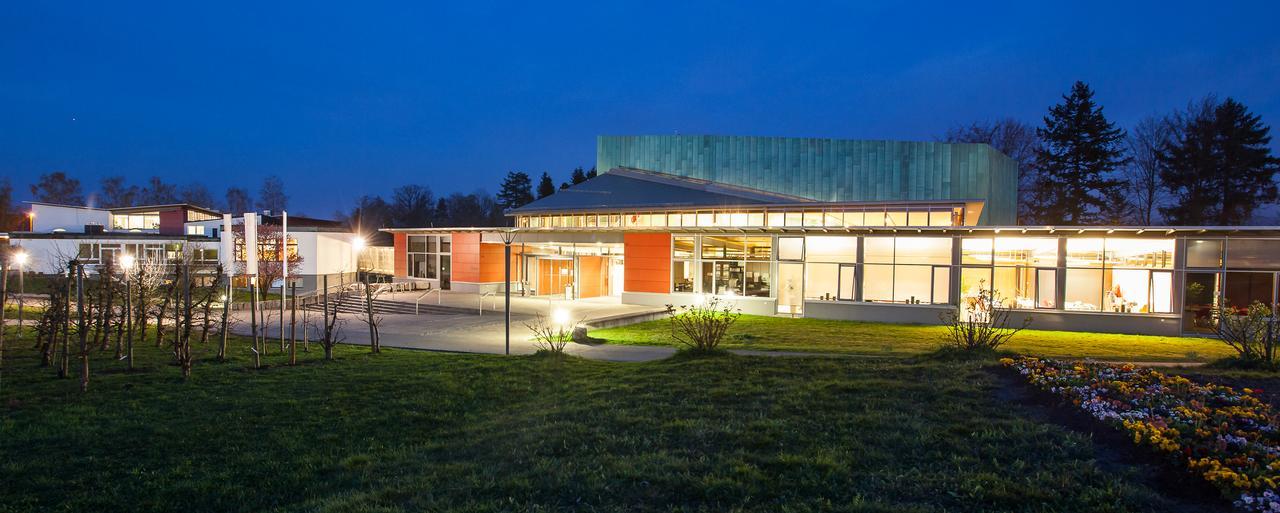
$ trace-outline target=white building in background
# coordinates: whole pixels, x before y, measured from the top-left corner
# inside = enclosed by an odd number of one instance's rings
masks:
[[[27,270],[47,275],[62,272],[70,259],[79,259],[91,273],[126,254],[140,259],[167,262],[178,259],[186,251],[192,251],[197,263],[232,265],[236,274],[244,271],[242,244],[232,256],[220,255],[221,239],[236,235],[224,232],[222,215],[216,211],[185,204],[161,205],[106,209],[89,207],[31,202],[29,213],[31,231],[9,233],[9,243],[30,254]],[[289,276],[300,291],[314,290],[323,276],[329,276],[331,283],[355,280],[359,269],[378,273],[381,260],[389,262],[390,248],[364,248],[360,238],[341,222],[298,216],[288,216],[288,251],[301,257],[300,268]],[[258,217],[260,225],[279,226],[284,217],[263,211]],[[245,219],[243,215],[233,218],[233,225],[242,225]],[[385,274],[391,274],[390,264],[386,263]],[[372,262],[362,267],[360,261]]]

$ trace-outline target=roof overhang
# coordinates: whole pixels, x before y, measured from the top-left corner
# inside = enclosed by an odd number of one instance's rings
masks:
[[[1133,236],[1157,238],[1175,236],[1280,236],[1280,226],[1240,226],[1236,227],[1192,226],[1165,227],[1157,226],[979,226],[904,227],[685,227],[565,228],[467,227],[398,228],[380,230],[389,233],[421,234],[474,233],[552,234],[557,233],[573,234],[594,233],[698,233],[723,234],[873,234],[877,235],[910,234],[1005,236]]]

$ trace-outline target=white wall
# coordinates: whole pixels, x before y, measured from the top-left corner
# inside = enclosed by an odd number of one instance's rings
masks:
[[[68,232],[83,233],[85,224],[96,224],[101,225],[106,229],[110,229],[110,215],[109,211],[88,208],[37,204],[32,204],[32,210],[35,214],[33,232],[48,233],[55,229],[61,229]]]
[[[11,243],[28,253],[29,257],[27,271],[45,274],[52,274],[64,271],[66,262],[78,256],[79,245],[83,243],[114,244],[161,244],[178,242],[194,247],[217,248],[217,242],[188,242],[178,239],[171,240],[150,238],[144,239],[114,238],[98,239],[79,238],[75,239],[10,239]]]

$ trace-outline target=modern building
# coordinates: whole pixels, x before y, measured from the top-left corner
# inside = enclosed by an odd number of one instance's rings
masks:
[[[223,213],[187,204],[158,205],[107,209],[32,202],[28,213],[31,231],[9,233],[10,242],[30,255],[27,271],[48,274],[62,272],[67,261],[77,258],[91,273],[128,253],[140,261],[172,262],[184,257],[189,250],[194,262],[214,266],[221,264],[243,274],[244,258],[243,232],[233,228],[233,233],[225,233]],[[291,279],[300,292],[314,290],[323,276],[330,276],[333,282],[354,281],[359,270],[391,272],[390,265],[380,263],[391,258],[377,258],[390,253],[390,248],[366,248],[357,241],[361,238],[341,222],[289,215],[286,247],[290,258],[300,257],[299,265]],[[284,216],[263,212],[257,214],[258,225],[267,226],[258,233],[280,233]],[[220,255],[221,239],[232,237],[235,255]],[[274,245],[265,244],[259,248],[260,258],[265,260],[279,254]],[[232,217],[232,226],[243,226],[244,215]],[[359,267],[360,260],[368,262],[367,267]],[[269,286],[279,287],[279,281]]]
[[[599,176],[509,212],[515,227],[394,229],[395,277],[463,291],[498,291],[504,289],[504,238],[512,238],[512,292],[575,299],[611,296],[624,303],[654,305],[694,303],[710,295],[725,296],[747,313],[913,323],[938,323],[943,313],[972,304],[982,290],[993,290],[1001,303],[1033,318],[1035,328],[1174,335],[1210,330],[1212,307],[1219,302],[1277,304],[1277,274],[1280,270],[1280,227],[1016,226],[1017,164],[985,144],[675,135],[598,137],[597,150]]]

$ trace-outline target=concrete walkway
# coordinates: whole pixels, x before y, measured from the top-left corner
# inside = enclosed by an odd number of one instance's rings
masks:
[[[431,294],[422,304],[449,307],[455,310],[446,311],[439,308],[424,308],[420,314],[383,314],[379,330],[381,344],[386,347],[469,353],[504,354],[506,350],[502,297],[450,292]],[[588,323],[593,320],[628,315],[658,314],[663,308],[620,304],[616,298],[599,298],[573,301],[512,297],[511,354],[533,354],[537,349],[531,330],[524,324],[533,321],[537,314],[548,316],[553,310],[564,309],[572,321]],[[674,348],[654,346],[594,345],[570,343],[565,352],[590,359],[627,362],[651,361],[669,357],[676,352]],[[369,331],[363,315],[351,313],[339,313],[344,343],[369,345]],[[233,313],[236,321],[233,333],[250,335],[249,312],[239,311]],[[384,294],[379,299],[411,304],[423,293]],[[268,312],[270,327],[268,337],[279,337],[278,312]],[[307,320],[318,327],[319,317],[317,312],[308,312]],[[318,338],[316,326],[308,330],[312,340]],[[479,305],[483,298],[483,312]]]

